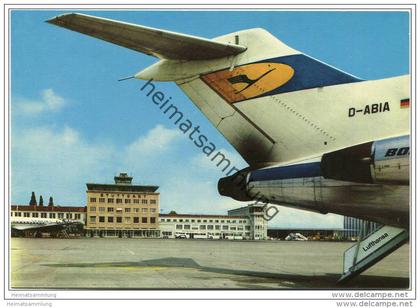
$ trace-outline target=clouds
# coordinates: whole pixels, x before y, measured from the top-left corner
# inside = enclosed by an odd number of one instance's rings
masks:
[[[43,113],[50,112],[56,112],[61,110],[67,103],[64,98],[56,94],[52,88],[41,90],[41,99],[30,99],[19,97],[14,100],[14,107],[17,108],[13,111],[21,114],[31,116],[35,116]]]
[[[66,126],[58,130],[52,127],[43,126],[30,128],[17,128],[12,131],[12,153],[11,158],[12,168],[11,172],[12,184],[12,201],[18,200],[22,203],[32,190],[45,196],[53,195],[58,203],[79,205],[84,202],[85,183],[92,180],[104,178],[114,172],[109,164],[113,157],[114,153],[112,146],[99,143],[90,143],[83,139],[77,131],[70,127]]]
[[[158,124],[144,135],[140,136],[137,140],[127,146],[125,151],[126,153],[126,157],[125,159],[128,163],[133,161],[137,161],[141,158],[152,157],[168,151],[171,146],[183,136],[177,129],[169,129],[160,124]]]

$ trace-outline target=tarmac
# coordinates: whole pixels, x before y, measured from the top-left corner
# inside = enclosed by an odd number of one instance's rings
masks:
[[[239,241],[215,240],[90,238],[64,239],[12,238],[10,244],[10,268],[9,277],[11,287],[15,289],[224,289],[406,289],[410,287],[409,274],[409,264],[410,245],[405,245],[345,285],[336,285],[342,271],[343,252],[354,243],[341,242],[304,241],[300,242],[272,241]]]

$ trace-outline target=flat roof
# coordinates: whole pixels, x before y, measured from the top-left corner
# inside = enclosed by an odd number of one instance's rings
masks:
[[[58,205],[54,206],[45,206],[41,207],[38,205],[39,206],[25,205],[11,205],[11,210],[16,211],[31,211],[58,212],[85,212],[87,207],[83,206],[84,207],[76,206],[62,206]]]
[[[119,191],[124,192],[155,192],[159,187],[160,186],[146,185],[133,185],[111,184],[103,184],[87,183],[86,185],[89,192],[90,190],[97,191],[108,191],[115,192]]]
[[[226,219],[239,218],[249,218],[246,216],[236,216],[222,215],[218,215],[200,214],[159,214],[159,217],[163,217],[178,218],[222,218]]]

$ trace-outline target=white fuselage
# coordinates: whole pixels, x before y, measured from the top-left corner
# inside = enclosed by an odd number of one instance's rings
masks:
[[[47,227],[58,226],[64,225],[67,223],[65,221],[61,219],[39,218],[14,217],[11,217],[11,227],[12,229],[24,231],[25,230],[30,230],[39,229]]]

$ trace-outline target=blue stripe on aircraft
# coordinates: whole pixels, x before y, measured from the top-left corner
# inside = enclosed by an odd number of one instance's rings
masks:
[[[348,74],[326,64],[320,62],[303,54],[296,55],[292,55],[260,61],[256,63],[270,62],[287,64],[294,69],[294,75],[287,83],[269,92],[267,92],[259,96],[260,97],[308,89],[327,86],[350,83],[359,82],[363,80]],[[269,74],[268,76],[265,78],[269,78]]]
[[[316,162],[312,163],[308,163],[288,166],[282,167],[277,167],[252,171],[250,177],[249,181],[269,181],[287,179],[299,178],[316,177],[321,176],[320,162]]]

